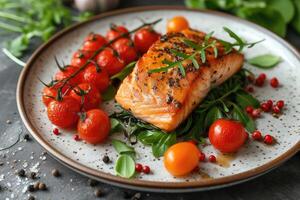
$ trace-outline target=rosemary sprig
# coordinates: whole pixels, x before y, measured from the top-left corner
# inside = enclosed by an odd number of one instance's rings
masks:
[[[170,51],[172,54],[180,58],[180,60],[175,62],[167,60],[162,61],[164,62],[162,63],[167,65],[166,66],[154,69],[149,70],[148,73],[166,72],[170,69],[173,68],[178,67],[182,76],[186,76],[185,70],[183,64],[184,61],[186,61],[190,60],[193,64],[193,66],[197,69],[199,69],[199,64],[196,59],[196,55],[200,55],[201,61],[204,64],[207,60],[206,55],[206,51],[208,48],[212,48],[214,52],[214,57],[217,58],[218,56],[218,49],[216,46],[217,41],[215,40],[210,40],[214,32],[210,32],[204,37],[204,41],[199,45],[190,40],[186,39],[182,41],[188,46],[194,49],[195,51],[194,53],[189,55],[179,51],[172,49]],[[228,33],[229,36],[235,40],[235,42],[231,43],[223,40],[219,40],[222,44],[225,50],[225,54],[227,54],[231,52],[235,47],[238,47],[238,52],[242,51],[245,47],[251,48],[252,47],[258,43],[262,42],[263,40],[251,43],[246,42],[231,30],[227,27],[223,27],[224,31]]]

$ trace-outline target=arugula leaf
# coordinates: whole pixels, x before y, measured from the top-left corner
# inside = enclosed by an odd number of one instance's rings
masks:
[[[131,73],[133,69],[136,64],[136,61],[134,61],[126,65],[124,69],[118,73],[112,76],[111,79],[112,80],[118,79],[118,80],[122,81]]]
[[[157,143],[152,146],[152,152],[155,157],[161,157],[170,146],[176,143],[176,134],[172,133],[168,133],[168,134],[163,135]]]
[[[115,149],[119,154],[128,153],[135,153],[135,152],[134,148],[129,146],[123,142],[119,140],[113,139],[112,142],[112,144]]]
[[[115,171],[117,175],[126,178],[130,178],[134,176],[135,172],[135,163],[133,159],[130,155],[124,154],[120,156],[119,156],[116,162],[115,167]]]
[[[205,130],[215,121],[218,119],[225,117],[223,115],[223,114],[219,108],[215,106],[216,107],[212,107],[208,112],[205,119],[204,124]]]
[[[162,137],[163,136],[167,134],[157,130],[146,130],[141,132],[140,132],[137,137],[138,140],[145,145],[152,145],[158,142]]]
[[[233,103],[230,104],[233,106],[232,117],[234,119],[241,122],[245,127],[247,131],[251,133],[256,130],[256,127],[255,123],[252,118],[247,115],[240,107]]]
[[[114,99],[115,95],[116,95],[117,89],[111,84],[110,84],[107,89],[103,92],[101,96],[103,101],[109,101],[113,99]]]
[[[270,54],[263,54],[265,55],[261,55],[248,59],[247,62],[257,67],[267,69],[275,67],[281,60],[282,59],[278,56],[277,56]]]
[[[235,99],[238,105],[240,105],[244,110],[247,106],[251,106],[255,108],[258,108],[260,105],[259,101],[250,94],[244,91],[240,90],[235,94]]]

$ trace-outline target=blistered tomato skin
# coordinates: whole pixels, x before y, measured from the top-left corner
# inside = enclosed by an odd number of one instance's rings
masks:
[[[194,170],[198,165],[199,163],[199,150],[196,145],[193,144],[189,142],[179,142],[170,147],[165,153],[164,156],[164,165],[168,172],[174,176],[181,177],[179,176],[184,176],[188,174]]]
[[[239,150],[245,142],[248,139],[247,134],[243,126],[240,122],[235,121],[226,119],[219,119],[214,122],[209,129],[209,139],[212,145],[218,150],[223,153],[233,153]]]
[[[92,109],[85,113],[84,119],[79,120],[77,128],[80,139],[82,139],[92,144],[96,144],[104,142],[108,136],[111,127],[109,118],[107,114],[103,111],[99,109]]]

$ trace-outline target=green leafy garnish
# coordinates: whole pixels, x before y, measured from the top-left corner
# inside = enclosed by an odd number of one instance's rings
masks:
[[[116,94],[117,90],[114,85],[110,84],[108,87],[101,95],[103,101],[109,101],[113,99],[114,99],[114,98]]]
[[[15,39],[8,41],[6,45],[8,50],[15,56],[19,57],[23,55],[24,51],[28,49],[31,42],[34,38],[38,38],[39,40],[46,41],[58,30],[69,25],[75,21],[80,21],[88,19],[91,15],[91,13],[82,13],[78,15],[74,15],[69,8],[66,7],[61,0],[44,0],[40,1],[32,0],[17,0],[13,1],[9,0],[0,0],[0,30],[3,30],[2,34],[15,35]]]
[[[155,157],[161,157],[170,146],[176,143],[176,134],[172,133],[167,133],[169,134],[164,134],[157,143],[152,144],[152,152]]]
[[[300,1],[298,0],[247,0],[185,0],[185,4],[189,7],[193,8],[218,10],[230,13],[237,16],[251,21],[265,27],[270,30],[283,37],[285,37],[287,28],[290,23],[300,34]]]
[[[136,61],[132,62],[125,66],[123,70],[120,72],[116,74],[111,77],[111,80],[117,80],[121,81],[127,77],[132,71],[136,63]]]
[[[115,171],[117,175],[122,177],[125,178],[130,178],[134,176],[135,172],[135,162],[131,156],[126,154],[122,154],[124,155],[119,156],[116,162],[115,167]]]
[[[123,142],[119,140],[113,139],[112,142],[112,144],[115,149],[119,154],[130,153],[130,154],[135,153],[135,152],[134,148],[129,146]]]
[[[265,55],[261,55],[248,59],[247,62],[257,67],[266,69],[271,68],[272,68],[278,64],[281,60],[282,59],[278,56],[277,56],[270,54],[263,54]]]

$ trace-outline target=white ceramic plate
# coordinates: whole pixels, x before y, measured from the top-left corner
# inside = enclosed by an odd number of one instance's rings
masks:
[[[61,162],[79,172],[96,179],[123,187],[153,191],[184,192],[208,189],[230,185],[255,177],[277,166],[297,152],[300,146],[300,89],[300,64],[298,52],[283,40],[270,32],[256,25],[234,17],[216,12],[204,12],[186,9],[182,7],[163,7],[148,7],[129,9],[112,12],[97,16],[87,22],[76,25],[59,33],[35,52],[24,69],[19,80],[17,94],[19,111],[26,126],[37,141],[56,158]],[[37,77],[45,81],[50,79],[57,69],[54,60],[55,55],[66,64],[70,61],[72,53],[78,49],[85,36],[91,32],[105,34],[111,23],[123,24],[130,29],[135,28],[141,24],[140,18],[148,22],[162,17],[163,21],[154,27],[160,32],[165,33],[167,19],[177,15],[182,15],[188,19],[191,27],[207,32],[214,31],[216,36],[223,39],[230,40],[222,29],[223,26],[227,26],[248,41],[257,41],[265,38],[265,41],[250,49],[245,50],[245,58],[265,53],[270,53],[281,56],[282,60],[278,67],[267,71],[268,78],[275,76],[279,78],[281,85],[280,89],[273,89],[269,86],[261,88],[255,88],[255,95],[261,100],[273,99],[277,100],[284,99],[287,105],[283,115],[278,119],[266,114],[258,121],[258,127],[262,132],[272,134],[279,143],[271,147],[258,142],[249,142],[232,158],[225,157],[227,167],[205,162],[200,165],[201,173],[196,173],[184,178],[174,178],[164,169],[162,159],[157,159],[152,156],[151,149],[139,144],[135,145],[136,152],[138,152],[138,162],[149,165],[153,173],[149,175],[139,175],[133,179],[125,179],[115,176],[114,163],[107,165],[102,162],[102,156],[106,154],[115,162],[117,155],[109,140],[104,144],[95,146],[73,140],[73,131],[63,131],[59,137],[52,134],[53,127],[47,118],[44,105],[41,100],[41,93],[43,86],[39,81]],[[210,146],[206,146],[203,150],[206,155],[213,154],[219,154]],[[102,106],[109,112],[113,111],[110,106],[106,104]],[[251,67],[252,71],[258,74],[262,71]],[[115,134],[113,138],[123,138],[122,134]]]

